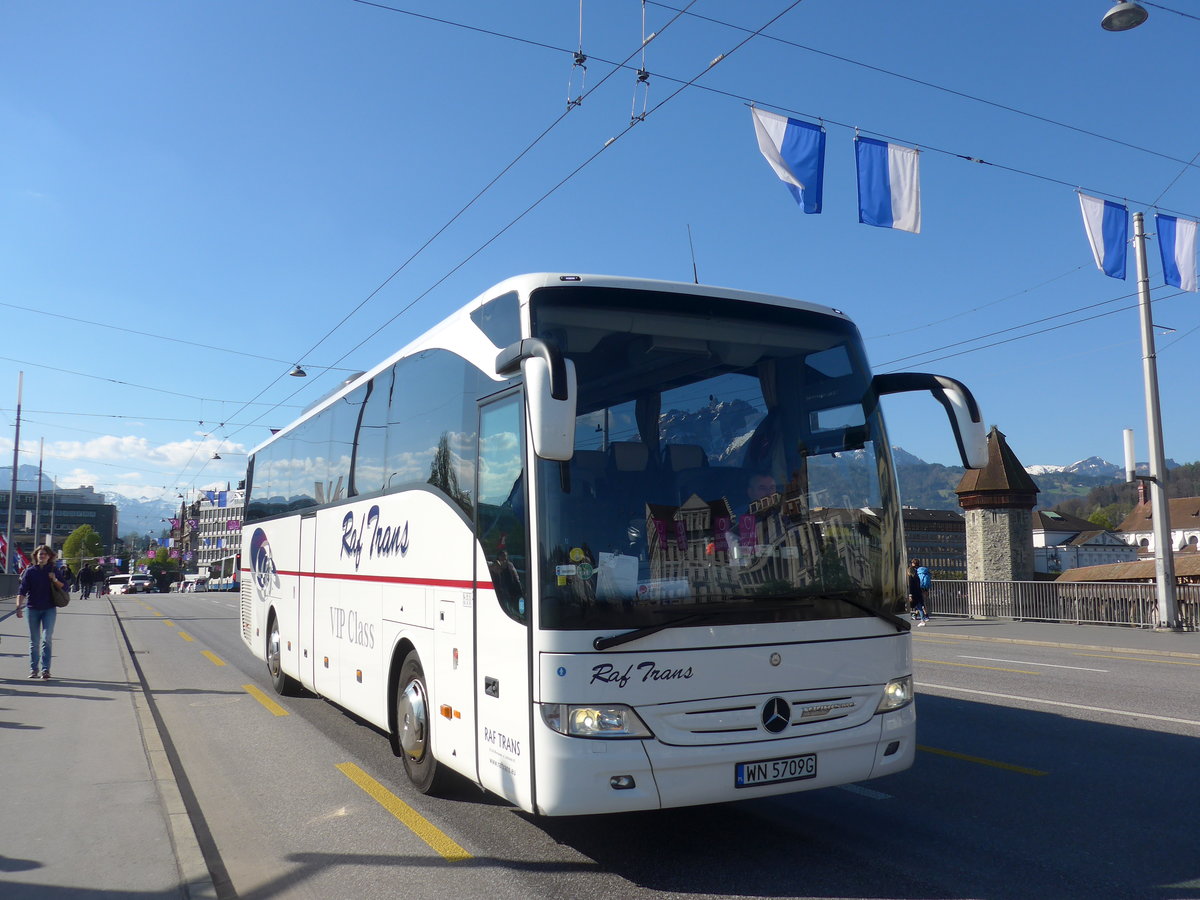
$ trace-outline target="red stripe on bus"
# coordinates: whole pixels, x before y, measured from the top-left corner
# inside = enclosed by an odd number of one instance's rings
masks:
[[[435,579],[431,578],[408,578],[404,577],[330,573],[307,573],[299,571],[278,570],[278,575],[295,576],[306,576],[327,579],[438,587],[446,587],[464,589],[494,590],[493,584],[489,582],[478,582],[467,580]]]

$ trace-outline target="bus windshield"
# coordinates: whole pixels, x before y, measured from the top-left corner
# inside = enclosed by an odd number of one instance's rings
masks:
[[[703,625],[851,618],[898,611],[901,539],[889,450],[856,327],[840,317],[805,309],[714,297],[578,288],[544,288],[530,297],[533,333],[558,347],[577,366],[578,397],[574,458],[567,463],[539,460],[536,480],[538,623],[549,629],[650,628],[672,622]]]

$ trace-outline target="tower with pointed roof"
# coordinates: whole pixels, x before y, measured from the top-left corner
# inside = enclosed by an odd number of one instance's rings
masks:
[[[987,437],[988,461],[983,469],[968,469],[956,489],[966,519],[967,577],[973,581],[1032,581],[1034,570],[1033,529],[1033,511],[1039,489],[1010,448],[1003,433],[993,426]]]

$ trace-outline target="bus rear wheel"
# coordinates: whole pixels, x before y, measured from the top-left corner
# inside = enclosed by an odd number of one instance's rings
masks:
[[[417,651],[410,651],[403,660],[395,693],[395,749],[401,757],[408,778],[417,790],[425,794],[435,793],[445,782],[446,773],[433,757],[431,746],[432,713],[427,686]]]
[[[289,696],[297,693],[298,683],[283,671],[281,661],[281,640],[277,617],[273,613],[269,622],[266,654],[268,671],[273,688],[278,695]]]

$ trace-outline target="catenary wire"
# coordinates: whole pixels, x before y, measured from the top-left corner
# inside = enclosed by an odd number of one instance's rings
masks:
[[[434,283],[337,360],[339,362],[358,349],[419,302],[557,191],[635,127],[694,83],[768,27],[805,0],[795,0],[755,32],[743,39],[730,50],[714,59],[702,70],[649,110],[644,117],[635,118],[624,128],[516,216],[438,279]],[[255,421],[270,413],[266,410]],[[297,391],[285,399],[291,399]]]
[[[571,104],[506,165],[481,189],[399,266],[304,354],[300,358],[312,352],[344,325],[381,291],[472,206],[557,126],[572,110],[580,105],[585,98],[593,93],[640,51],[644,48],[645,41],[621,62],[613,64],[613,68],[591,88],[581,95],[578,103]],[[352,0],[358,3],[387,11],[401,13],[446,24],[457,24],[433,17],[413,13],[367,0]],[[342,355],[338,361],[344,360],[380,330],[418,301],[414,300],[399,313],[357,345]],[[285,376],[281,373],[249,401],[256,400]],[[682,10],[663,26],[659,34],[682,16]],[[500,36],[496,33],[468,26],[458,26],[472,30]],[[297,389],[285,399],[290,399],[301,391]],[[549,46],[529,41],[538,46]],[[241,408],[233,414],[241,413]],[[697,1],[693,0],[689,7]]]

